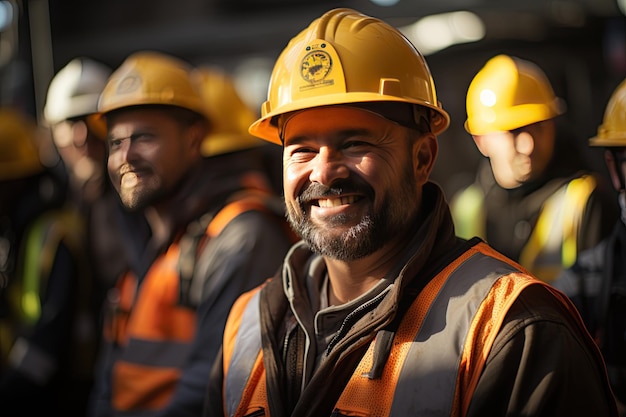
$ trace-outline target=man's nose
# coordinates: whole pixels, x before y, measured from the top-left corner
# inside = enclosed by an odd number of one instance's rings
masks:
[[[344,155],[338,150],[328,147],[322,147],[316,156],[311,162],[312,166],[310,176],[310,180],[324,185],[329,185],[341,178],[349,178],[349,170],[346,164]]]
[[[515,144],[515,148],[518,153],[526,155],[531,155],[534,149],[534,139],[530,133],[523,131],[514,137]]]

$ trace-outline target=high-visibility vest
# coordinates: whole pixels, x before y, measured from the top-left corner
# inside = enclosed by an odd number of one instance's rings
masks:
[[[537,221],[527,242],[521,252],[519,263],[525,267],[535,276],[546,282],[552,282],[561,270],[571,267],[576,261],[578,254],[578,240],[588,199],[596,187],[597,183],[594,175],[584,175],[570,181],[562,186],[551,196],[546,200],[541,209]],[[484,193],[477,184],[473,184],[458,194],[453,200],[451,206],[456,232],[458,236],[468,239],[476,236],[488,240],[485,229]]]
[[[531,285],[543,285],[577,318],[576,310],[564,295],[524,272],[523,268],[499,254],[484,243],[478,243],[463,254],[432,279],[411,304],[404,316],[396,333],[388,359],[380,377],[370,379],[376,342],[374,338],[334,407],[338,415],[394,416],[429,415],[432,410],[442,411],[436,415],[464,416],[496,336],[509,309],[523,289]],[[261,324],[259,318],[260,287],[243,295],[235,304],[225,330],[223,351],[225,406],[226,416],[269,415],[261,343]]]
[[[7,361],[11,350],[18,339],[23,346],[19,347],[28,355],[33,355],[32,360],[22,360],[19,367],[22,372],[42,384],[46,383],[50,376],[48,370],[58,369],[57,360],[52,354],[30,344],[27,337],[35,327],[42,314],[42,299],[47,290],[50,276],[60,246],[64,245],[70,253],[76,269],[76,278],[73,286],[75,293],[71,298],[71,302],[75,303],[74,320],[84,326],[76,324],[73,328],[84,330],[73,333],[71,343],[72,355],[71,369],[64,370],[78,377],[88,376],[91,372],[96,350],[96,338],[92,336],[96,329],[85,329],[86,323],[93,319],[90,305],[92,300],[93,279],[85,251],[84,240],[86,236],[84,220],[78,212],[69,208],[61,208],[46,212],[40,216],[25,230],[17,261],[16,273],[7,289],[7,301],[11,314],[0,321],[0,351],[3,361]]]
[[[536,225],[533,230],[527,244],[521,252],[519,262],[523,265],[527,265],[533,274],[547,282],[552,282],[557,276],[561,270],[571,267],[575,262],[579,253],[578,238],[582,225],[585,208],[589,198],[596,186],[596,179],[591,175],[586,175],[579,178],[574,179],[560,189],[547,200],[542,209]]]
[[[201,234],[195,233],[185,236],[175,242],[154,262],[141,282],[132,272],[126,273],[116,284],[117,291],[115,304],[108,307],[115,313],[105,322],[104,339],[123,348],[114,365],[112,376],[112,408],[121,414],[127,411],[141,409],[147,412],[155,412],[167,405],[172,396],[188,357],[196,330],[196,309],[200,302],[202,283],[197,281],[202,274],[196,274],[194,270],[198,256],[210,238],[217,236],[230,221],[242,213],[253,210],[270,212],[260,195],[251,194],[243,198],[230,202],[213,216],[208,216]]]

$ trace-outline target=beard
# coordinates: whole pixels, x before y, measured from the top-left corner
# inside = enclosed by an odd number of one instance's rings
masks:
[[[122,202],[126,208],[130,211],[135,212],[143,210],[148,207],[152,205],[154,202],[158,201],[163,193],[159,190],[148,190],[134,191],[127,190],[129,191],[123,191],[120,196]]]
[[[345,193],[360,193],[373,202],[375,193],[370,186],[360,181],[355,181],[352,177],[337,182],[329,187],[318,184],[310,184],[296,200],[297,205],[287,205],[288,219],[290,224],[312,251],[320,255],[343,261],[349,261],[359,259],[374,253],[390,241],[407,233],[418,214],[419,206],[415,180],[409,166],[405,171],[398,190],[386,191],[379,207],[370,206],[369,212],[362,216],[358,223],[339,233],[335,231],[353,221],[352,216],[341,214],[329,218],[324,226],[316,225],[311,219],[304,203],[313,199]]]
[[[148,183],[138,187],[126,188],[119,186],[118,191],[121,200],[123,204],[129,211],[136,212],[143,210],[161,200],[168,194],[159,181],[155,179]]]

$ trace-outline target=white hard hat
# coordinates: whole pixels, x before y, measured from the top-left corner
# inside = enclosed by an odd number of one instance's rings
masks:
[[[49,85],[44,112],[45,121],[49,124],[53,124],[76,117],[89,115],[97,112],[97,105],[100,94],[106,84],[111,72],[110,68],[101,63],[88,58],[80,57],[72,60],[56,74]]]

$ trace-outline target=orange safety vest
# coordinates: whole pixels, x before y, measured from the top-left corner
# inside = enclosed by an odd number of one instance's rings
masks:
[[[196,303],[187,302],[194,297],[182,290],[194,288],[190,283],[183,280],[179,262],[185,245],[183,237],[173,243],[152,265],[140,285],[136,276],[131,272],[126,273],[116,285],[118,299],[114,303],[115,314],[104,325],[104,337],[109,342],[123,347],[121,355],[115,363],[112,372],[112,408],[122,412],[136,409],[155,410],[163,408],[171,399],[190,351],[196,328]],[[212,218],[204,230],[202,244],[219,234],[229,222],[243,212],[254,210],[270,211],[259,195],[249,195],[226,205]]]
[[[529,275],[518,265],[495,251],[484,243],[478,243],[463,254],[430,281],[413,302],[404,316],[396,334],[391,352],[380,378],[371,379],[367,376],[372,367],[375,344],[373,340],[343,391],[334,409],[341,415],[392,416],[429,415],[428,410],[446,410],[445,414],[456,417],[465,415],[492,345],[507,312],[524,288],[530,285],[542,285],[552,292],[576,318],[577,313],[564,295]],[[258,314],[260,288],[243,295],[234,305],[224,333],[223,361],[225,380],[225,409],[228,416],[269,415],[261,343],[261,325]],[[428,381],[422,384],[415,381]]]

